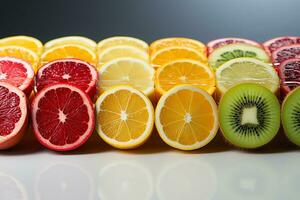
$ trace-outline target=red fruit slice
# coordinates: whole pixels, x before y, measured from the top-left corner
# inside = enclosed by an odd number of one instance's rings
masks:
[[[288,60],[287,60],[282,63],[281,64],[278,69],[278,73],[281,80],[281,91],[282,91],[284,95],[288,94],[290,91],[299,86],[300,86],[300,59],[290,59]]]
[[[8,83],[0,82],[0,149],[6,149],[11,147],[17,144],[21,139],[26,129],[27,125],[28,118],[27,101],[25,94],[21,90],[14,86]]]
[[[66,58],[68,59],[62,59],[56,60],[46,64],[38,70],[36,78],[36,90],[39,91],[45,87],[45,86],[50,85],[57,83],[66,83],[71,84],[81,89],[87,93],[92,99],[96,92],[96,88],[98,76],[96,69],[91,65],[86,62],[76,59],[72,59]]]
[[[29,96],[31,92],[33,87],[34,77],[34,72],[30,64],[20,59],[12,57],[0,57],[0,81],[9,83],[17,87],[21,90],[27,95]]]
[[[273,63],[274,66],[278,66],[285,61],[289,59],[298,58],[300,58],[300,44],[295,44],[297,45],[291,45],[282,47],[276,50],[272,53],[272,57]]]
[[[47,86],[39,92],[37,94],[32,103],[31,110],[33,128],[35,135],[40,143],[49,149],[57,151],[66,151],[75,149],[85,143],[92,133],[94,129],[94,125],[95,121],[94,116],[94,110],[93,105],[88,95],[78,88],[68,84],[56,84]]]
[[[208,55],[212,53],[212,51],[219,47],[224,46],[230,44],[239,43],[243,43],[252,45],[260,47],[262,46],[258,43],[254,41],[246,39],[240,38],[222,38],[220,39],[213,40],[208,43],[207,42]]]
[[[276,50],[280,48],[280,47],[287,46],[295,44],[297,44],[297,38],[295,37],[288,36],[285,36],[281,37],[277,37],[269,40],[263,43],[263,46],[266,52],[270,55]]]

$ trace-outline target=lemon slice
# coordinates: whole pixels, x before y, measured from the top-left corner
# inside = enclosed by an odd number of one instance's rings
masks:
[[[216,71],[216,85],[219,93],[222,95],[231,87],[237,84],[242,83],[254,83],[262,85],[271,90],[274,94],[279,88],[279,79],[277,74],[275,70],[272,65],[256,59],[254,58],[247,58],[236,58],[228,61],[219,67]]]
[[[153,128],[154,120],[154,110],[151,101],[141,92],[131,87],[125,86],[118,86],[104,92],[98,99],[96,103],[96,129],[101,138],[106,142],[114,147],[122,149],[129,149],[137,147],[144,143],[150,136]]]
[[[155,71],[149,64],[141,60],[127,57],[128,58],[121,58],[115,59],[107,63],[101,67],[99,71],[100,77],[99,83],[100,93],[104,92],[113,86],[122,85],[129,85],[143,92],[145,95],[150,96],[154,93],[154,83],[153,79]]]
[[[213,139],[217,132],[218,128],[217,106],[213,98],[206,92],[200,88],[188,85],[182,85],[174,87],[168,91],[160,98],[155,111],[155,123],[158,133],[165,143],[175,148],[183,150],[194,150],[202,147],[209,143]]]
[[[76,44],[84,46],[88,48],[93,51],[95,51],[97,46],[96,42],[88,38],[80,36],[65,36],[67,37],[62,37],[51,40],[46,43],[45,43],[44,47],[46,51],[47,50],[56,46],[68,44]]]
[[[141,50],[141,51],[148,52],[148,44],[145,42],[139,39],[131,37],[121,36],[117,36],[115,37],[111,37],[103,40],[98,43],[97,47],[97,51],[100,52],[105,50],[105,49],[117,46],[122,46],[126,45],[127,46],[131,46]]]

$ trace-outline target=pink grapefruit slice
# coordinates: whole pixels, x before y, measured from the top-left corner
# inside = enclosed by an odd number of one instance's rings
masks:
[[[92,98],[96,93],[97,89],[96,89],[98,77],[98,74],[96,70],[93,66],[86,62],[82,61],[78,59],[72,59],[68,58],[66,59],[60,59],[50,62],[46,64],[38,70],[36,78],[36,90],[39,91],[45,87],[45,86],[57,83],[66,83],[71,84],[79,88],[88,94]]]
[[[94,129],[95,120],[94,117],[94,109],[91,100],[87,94],[80,89],[70,84],[61,83],[47,86],[39,92],[37,94],[33,100],[31,107],[32,122],[35,135],[39,142],[48,149],[56,151],[67,151],[75,149],[85,143],[92,133]]]
[[[262,46],[258,43],[254,41],[242,38],[221,38],[219,39],[213,40],[207,43],[207,51],[209,56],[215,49],[216,49],[223,46],[231,44],[240,43],[248,44],[260,47]]]
[[[33,87],[34,77],[34,72],[30,64],[20,59],[12,57],[0,57],[0,82],[6,82],[11,84],[17,87],[21,90],[28,96],[29,96],[31,92]]]
[[[272,53],[272,57],[273,65],[277,67],[282,63],[287,60],[289,59],[300,58],[300,44],[296,44],[294,45],[284,46],[276,50]]]
[[[290,45],[297,44],[297,38],[295,37],[287,36],[283,36],[281,37],[277,37],[269,40],[263,43],[263,46],[266,52],[270,55],[273,53],[271,52],[273,52],[281,47]]]
[[[25,94],[21,90],[14,86],[8,83],[0,82],[0,149],[6,149],[11,147],[17,144],[21,139],[27,127],[28,116],[27,103],[27,99]]]

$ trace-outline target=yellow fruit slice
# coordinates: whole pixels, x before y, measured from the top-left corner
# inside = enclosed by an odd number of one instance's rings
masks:
[[[141,92],[131,87],[125,86],[117,86],[103,93],[98,99],[96,103],[96,129],[101,138],[106,142],[114,147],[122,149],[129,149],[137,147],[144,143],[150,136],[153,128],[154,120],[154,110],[151,101]]]
[[[148,44],[145,42],[139,39],[131,37],[121,36],[117,36],[115,37],[111,37],[103,40],[98,43],[97,48],[98,53],[102,53],[100,52],[105,50],[105,49],[117,46],[131,46],[141,50],[145,52],[148,52]]]
[[[207,91],[211,96],[215,90],[215,78],[213,70],[207,66],[199,62],[191,60],[176,60],[165,65],[157,69],[155,76],[155,82],[156,90],[159,96],[160,96],[173,87],[177,85],[183,84],[187,84],[191,85],[196,86]]]
[[[99,71],[100,76],[99,83],[100,93],[104,92],[113,86],[122,85],[129,85],[141,91],[148,96],[152,95],[154,91],[154,83],[153,78],[155,73],[153,68],[147,63],[141,60],[127,57],[128,58],[119,58],[111,61],[102,66]]]
[[[204,55],[206,55],[206,45],[201,42],[193,39],[187,38],[178,38],[174,37],[176,38],[165,38],[154,41],[150,46],[150,53],[152,54],[160,50],[165,48],[177,46],[182,47],[187,47],[192,48],[200,52]]]
[[[42,54],[41,58],[42,64],[47,63],[54,60],[64,58],[76,58],[87,62],[93,65],[97,64],[96,63],[96,55],[93,51],[88,48],[81,45],[75,44],[64,44],[66,45],[62,45],[56,46],[47,50]]]
[[[0,56],[9,56],[19,58],[27,62],[31,65],[35,72],[37,71],[37,68],[39,64],[39,56],[34,52],[26,48],[19,46],[3,46],[1,47],[0,48]]]
[[[214,137],[218,130],[218,126],[217,107],[213,98],[206,92],[200,88],[187,85],[181,85],[173,88],[167,92],[160,98],[155,111],[155,122],[158,133],[165,143],[175,148],[183,150],[194,150],[202,147],[209,143]]]
[[[65,36],[67,37],[62,37],[51,40],[46,43],[45,43],[44,47],[46,51],[47,50],[56,46],[58,46],[68,44],[76,44],[84,46],[88,48],[93,51],[95,51],[97,46],[96,42],[88,38],[80,36]]]
[[[149,56],[146,52],[134,47],[130,46],[114,46],[109,48],[108,48],[98,53],[98,64],[101,66],[105,63],[115,59],[117,58],[128,57],[139,59],[140,59],[146,62],[149,62]]]
[[[20,46],[28,49],[34,52],[39,55],[43,52],[43,44],[37,39],[32,37],[26,36],[10,36],[12,37],[7,37],[0,40],[0,47],[7,46]]]
[[[204,63],[206,64],[207,62],[207,57],[200,52],[192,48],[186,47],[168,47],[157,51],[153,54],[151,54],[151,60],[150,60],[153,67],[159,67],[164,65],[175,60],[188,59],[189,59]]]

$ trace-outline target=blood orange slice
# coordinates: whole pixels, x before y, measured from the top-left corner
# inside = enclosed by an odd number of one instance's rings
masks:
[[[271,55],[272,53],[273,52],[281,47],[296,44],[297,42],[297,41],[296,37],[286,36],[282,36],[284,37],[277,37],[269,40],[263,43],[263,46],[268,54]]]
[[[213,52],[211,51],[215,50],[217,48],[230,44],[239,43],[243,43],[252,45],[260,47],[262,46],[258,43],[254,41],[246,39],[240,38],[222,38],[220,39],[213,40],[207,43],[208,56],[209,55]]]
[[[32,102],[31,109],[33,128],[35,135],[39,142],[47,148],[56,151],[66,151],[75,149],[85,143],[92,133],[94,129],[94,125],[95,121],[94,116],[94,110],[93,105],[90,99],[83,91],[76,87],[68,84],[56,84],[47,86],[38,93]]]
[[[8,83],[0,82],[0,100],[1,98],[0,105],[0,149],[6,149],[11,147],[18,143],[21,139],[26,129],[27,125],[28,118],[27,101],[25,94],[21,90],[14,86]]]
[[[287,60],[282,63],[281,64],[278,69],[278,73],[281,80],[281,90],[284,95],[288,94],[290,91],[299,86],[300,86],[300,59],[291,59]]]
[[[29,96],[33,88],[34,72],[30,64],[20,59],[12,57],[0,57],[0,82],[6,82],[11,84],[17,87],[21,90],[27,95]]]
[[[300,58],[300,44],[294,44],[296,45],[291,45],[282,47],[274,51],[272,54],[273,65],[276,66],[278,66],[285,61],[289,59]]]
[[[98,78],[98,74],[96,70],[93,66],[86,62],[76,59],[72,59],[66,58],[68,59],[59,59],[46,64],[38,70],[36,78],[36,90],[39,91],[45,87],[45,86],[57,83],[66,83],[74,85],[84,91],[92,98],[95,94],[97,90],[96,87]]]

